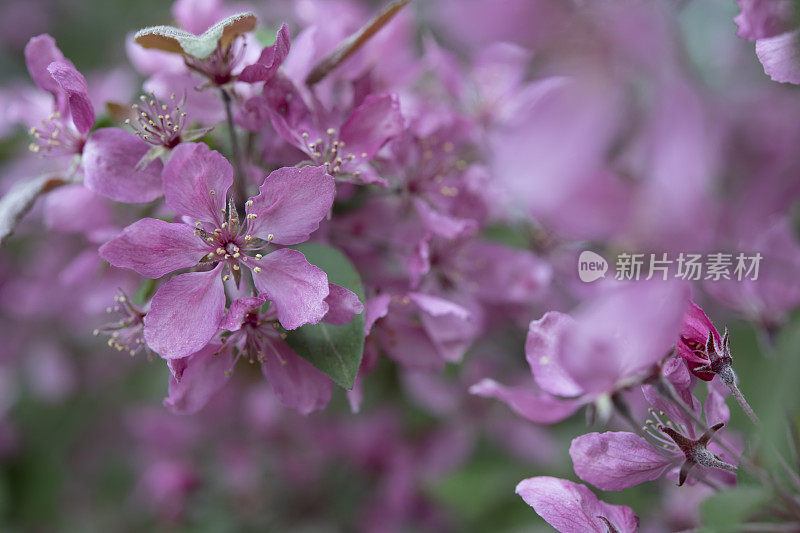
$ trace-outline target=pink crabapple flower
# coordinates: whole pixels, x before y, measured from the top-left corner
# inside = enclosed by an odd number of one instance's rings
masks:
[[[581,479],[603,490],[621,490],[649,481],[657,479],[666,473],[674,477],[677,470],[678,485],[684,485],[693,467],[700,466],[700,474],[705,478],[713,478],[725,485],[735,484],[735,477],[737,457],[731,457],[730,453],[711,441],[729,421],[730,412],[725,404],[723,393],[711,388],[703,409],[707,425],[698,427],[688,415],[670,405],[649,386],[643,386],[644,395],[653,406],[649,411],[650,418],[646,422],[642,436],[634,433],[621,431],[600,433],[589,433],[573,439],[570,450],[575,472]],[[700,402],[690,395],[690,407],[698,416],[701,409]]]
[[[642,380],[655,364],[664,358],[674,344],[688,299],[688,288],[681,283],[639,283],[608,288],[583,305],[571,315],[553,311],[530,323],[525,349],[526,357],[539,391],[527,386],[506,386],[488,378],[472,386],[471,393],[501,400],[522,416],[539,423],[553,423],[568,417],[582,405],[594,403]]]
[[[198,412],[228,380],[238,359],[243,356],[251,363],[259,362],[263,373],[280,403],[303,414],[307,414],[325,407],[330,400],[333,381],[296,353],[285,341],[286,335],[278,330],[275,309],[271,308],[263,313],[258,310],[267,301],[265,296],[239,298],[232,303],[220,325],[222,332],[219,345],[213,342],[195,354],[181,359],[173,359],[168,362],[171,372],[169,394],[164,403],[172,412],[186,414]],[[363,312],[363,306],[354,293],[335,284],[329,284],[329,296],[325,299],[330,309],[323,320],[334,325],[340,325],[352,321],[355,315]]]
[[[325,299],[329,294],[327,276],[321,269],[308,263],[302,253],[289,249],[280,249],[263,256],[258,252],[271,244],[290,245],[306,241],[329,211],[334,197],[334,181],[321,167],[281,168],[271,173],[260,186],[260,194],[245,203],[246,220],[241,225],[235,210],[226,205],[226,195],[233,182],[233,169],[224,157],[203,144],[183,144],[175,149],[164,171],[165,204],[183,216],[183,222],[171,223],[149,218],[137,221],[100,248],[100,255],[115,266],[131,269],[144,276],[156,279],[178,269],[197,267],[201,269],[175,276],[157,290],[144,321],[144,338],[153,350],[168,359],[185,357],[203,348],[217,331],[225,309],[224,280],[240,278],[243,267],[250,271],[259,294],[267,297],[276,308],[279,322],[287,329],[295,329],[305,324],[319,322],[329,310]]]
[[[33,138],[30,148],[32,152],[56,155],[76,155],[82,152],[88,133],[95,121],[94,109],[89,98],[87,81],[69,60],[65,58],[52,37],[45,33],[31,38],[25,48],[25,60],[30,75],[34,82],[40,89],[53,95],[55,100],[52,114],[38,127],[33,127],[30,131]]]
[[[271,122],[276,132],[288,143],[306,154],[311,164],[322,165],[333,177],[359,184],[385,184],[385,180],[379,176],[370,164],[384,145],[404,130],[404,120],[400,110],[400,103],[397,94],[370,94],[344,118],[336,120],[334,113],[306,105],[301,94],[288,78],[279,76],[266,86],[260,105],[265,106]]]
[[[544,476],[523,479],[516,487],[516,493],[548,523],[561,533],[636,533],[638,529],[639,519],[629,507],[608,504],[598,499],[586,486],[562,479]]]
[[[39,88],[52,94],[55,98],[54,111],[41,125],[29,129],[34,141],[30,145],[31,151],[42,155],[79,157],[85,186],[96,193],[119,202],[148,202],[162,195],[161,172],[161,161],[153,161],[141,169],[137,165],[148,150],[148,144],[137,138],[132,133],[116,128],[102,128],[89,134],[95,123],[95,113],[85,78],[61,52],[51,36],[44,34],[31,38],[25,49],[26,62],[30,75]]]

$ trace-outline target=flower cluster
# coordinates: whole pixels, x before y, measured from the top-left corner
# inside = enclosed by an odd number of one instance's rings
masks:
[[[132,382],[161,406],[94,401],[92,418],[99,420],[74,468],[88,479],[97,474],[94,456],[116,447],[134,472],[129,493],[132,519],[143,528],[204,522],[203,501],[217,501],[242,529],[312,529],[348,508],[346,531],[494,530],[497,513],[482,523],[479,506],[451,487],[471,482],[470,491],[498,485],[480,478],[483,463],[539,474],[519,482],[515,492],[549,524],[563,532],[633,532],[652,522],[659,532],[699,527],[701,502],[735,494],[744,473],[758,498],[742,512],[745,530],[798,527],[800,480],[796,446],[788,453],[768,438],[777,422],[763,401],[752,408],[753,376],[778,363],[777,343],[800,305],[800,242],[796,230],[800,102],[795,91],[774,81],[800,84],[798,10],[791,0],[738,0],[738,38],[727,13],[703,33],[685,21],[718,16],[700,12],[699,1],[401,0],[380,7],[355,0],[225,4],[222,0],[175,0],[171,25],[127,29],[127,63],[112,72],[87,69],[35,24],[15,46],[21,47],[29,77],[0,88],[0,331],[11,340],[0,360],[0,460],[24,461],[28,426],[21,422],[28,401],[51,405],[112,397]],[[743,275],[667,276],[667,257],[759,258]],[[583,252],[597,258],[618,256],[618,275],[588,281],[576,273]],[[644,483],[658,484],[630,505],[610,505],[585,484],[602,491],[629,491]],[[636,259],[661,257],[663,275],[633,276]],[[583,485],[558,476],[560,454]],[[93,499],[78,486],[75,509]],[[707,35],[726,35],[725,54]]]

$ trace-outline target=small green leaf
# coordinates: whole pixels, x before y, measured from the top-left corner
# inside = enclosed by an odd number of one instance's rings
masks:
[[[362,359],[364,343],[364,320],[363,313],[354,318],[352,322],[339,327],[324,323],[304,326],[296,330],[287,332],[287,342],[299,355],[307,360],[345,389],[352,389]],[[309,262],[321,268],[327,273],[329,282],[342,286],[356,293],[363,303],[364,297],[362,283],[358,273],[348,259],[336,249],[317,243],[306,243],[293,248],[303,253]]]
[[[741,485],[733,489],[722,491],[707,498],[701,505],[701,513],[704,525],[715,531],[731,531],[746,521],[748,517],[768,502],[770,497],[768,491],[762,487],[753,485]]]
[[[256,24],[256,19],[254,14],[250,12],[245,12],[228,17],[216,23],[200,35],[196,35],[176,27],[168,26],[156,26],[143,29],[135,33],[135,42],[145,48],[157,49],[168,52],[188,55],[200,59],[205,59],[217,48],[218,44],[227,45],[237,36],[253,30]]]

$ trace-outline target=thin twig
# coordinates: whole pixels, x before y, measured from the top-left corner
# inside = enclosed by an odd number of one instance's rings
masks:
[[[231,106],[231,97],[226,88],[220,88],[226,114],[227,125],[230,137],[232,154],[235,169],[234,186],[237,207],[241,209],[247,197],[245,185],[244,175],[238,138],[234,124]]]

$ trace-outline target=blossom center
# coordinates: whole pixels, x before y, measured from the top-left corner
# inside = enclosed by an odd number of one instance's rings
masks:
[[[134,129],[134,133],[143,140],[152,145],[173,148],[181,142],[181,133],[185,124],[186,113],[182,111],[185,101],[185,95],[177,103],[175,94],[170,95],[169,101],[163,103],[151,92],[149,99],[144,95],[140,96],[140,102],[131,106],[135,116],[124,121]]]

